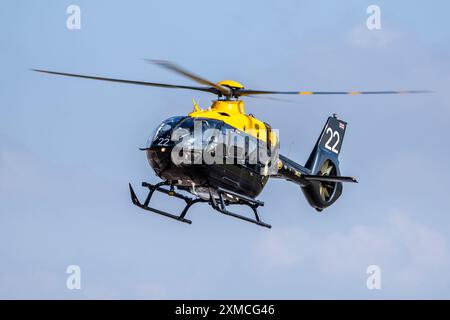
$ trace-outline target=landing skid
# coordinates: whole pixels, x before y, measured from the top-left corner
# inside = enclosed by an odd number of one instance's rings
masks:
[[[210,199],[206,200],[201,198],[192,198],[175,191],[175,187],[167,182],[161,182],[155,185],[144,182],[143,181],[142,186],[148,188],[149,192],[143,204],[141,203],[137,197],[130,183],[129,186],[131,198],[133,204],[145,210],[186,223],[190,224],[193,222],[185,218],[186,215],[191,206],[197,203],[207,202],[214,209],[222,214],[237,218],[267,228],[271,228],[271,225],[262,222],[258,214],[257,208],[265,203],[222,188],[216,189],[218,199],[210,192]],[[155,191],[163,193],[169,196],[175,197],[185,201],[186,205],[179,215],[172,214],[149,206],[152,197]],[[228,206],[237,204],[245,205],[251,208],[255,216],[254,219],[228,211]],[[237,202],[231,202],[225,198],[226,196],[235,198]],[[162,187],[164,186],[170,187],[168,189]]]
[[[220,199],[217,199],[210,194],[210,205],[216,210],[223,214],[237,218],[248,222],[253,223],[266,228],[271,228],[271,225],[265,223],[261,221],[257,209],[260,206],[264,206],[263,202],[250,198],[228,190],[221,188],[217,188],[217,193]],[[255,216],[255,219],[250,218],[232,212],[227,209],[229,206],[235,204],[246,205],[251,208]],[[225,195],[230,195],[238,199],[238,203],[231,203],[224,198]]]

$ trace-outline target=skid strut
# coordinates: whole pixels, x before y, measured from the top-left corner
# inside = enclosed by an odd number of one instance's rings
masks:
[[[131,198],[133,204],[143,209],[180,221],[185,223],[192,224],[191,220],[185,218],[186,215],[191,206],[197,203],[205,202],[211,205],[213,209],[225,215],[230,216],[268,228],[271,228],[271,225],[262,222],[258,214],[257,208],[265,203],[222,188],[216,188],[217,196],[215,196],[210,192],[210,199],[206,200],[201,198],[191,198],[183,194],[176,192],[174,186],[169,183],[164,181],[154,185],[146,182],[142,182],[142,186],[148,188],[149,192],[143,204],[141,203],[137,197],[130,183],[129,186]],[[155,191],[184,200],[186,204],[180,215],[177,215],[160,210],[149,206],[152,197]],[[245,205],[251,208],[255,216],[254,219],[228,211],[228,206],[237,204]],[[230,196],[236,199],[235,203],[225,199],[225,195]],[[168,189],[163,187],[165,186],[170,188]]]

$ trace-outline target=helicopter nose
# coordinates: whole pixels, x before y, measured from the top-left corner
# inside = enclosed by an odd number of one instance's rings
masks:
[[[172,147],[160,146],[162,147],[151,148],[147,149],[146,152],[147,158],[150,165],[155,171],[156,173],[160,173],[165,170],[171,167],[171,155]]]

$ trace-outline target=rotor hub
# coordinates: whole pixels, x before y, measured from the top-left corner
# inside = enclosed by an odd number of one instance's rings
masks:
[[[237,93],[237,91],[244,89],[244,86],[240,83],[236,81],[232,80],[223,80],[215,84],[218,86],[227,88],[231,90],[230,94],[228,95],[222,95],[224,96],[224,100],[230,100],[231,98],[235,98],[237,101],[239,96]],[[222,94],[219,94],[219,99],[221,95]]]
[[[232,80],[223,80],[217,83],[217,85],[221,86],[225,86],[234,89],[244,89],[244,86],[240,83],[236,81]]]

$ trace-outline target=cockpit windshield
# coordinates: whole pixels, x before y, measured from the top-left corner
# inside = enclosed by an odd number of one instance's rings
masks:
[[[147,143],[146,147],[149,148],[154,141],[158,139],[165,138],[163,139],[168,138],[170,139],[170,135],[173,128],[181,121],[186,117],[183,116],[175,116],[167,119],[160,124],[153,133],[148,140]]]
[[[182,121],[178,124],[177,128],[184,129],[191,131],[194,129],[194,125],[197,124],[201,123],[201,128],[203,132],[209,129],[221,129],[223,122],[221,121],[211,119],[195,118],[188,117]]]
[[[188,117],[183,120],[176,126],[175,130],[180,130],[177,136],[178,139],[183,137],[187,134],[191,135],[191,138],[196,135],[199,135],[199,138],[203,141],[209,141],[210,136],[214,134],[214,129],[220,131],[223,126],[223,122],[218,120],[202,118],[194,118]]]

